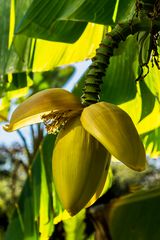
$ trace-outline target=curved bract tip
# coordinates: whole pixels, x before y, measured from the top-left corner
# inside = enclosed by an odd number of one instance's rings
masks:
[[[53,89],[49,89],[41,91],[33,95],[26,100],[17,107],[13,113],[10,120],[10,123],[5,126],[4,125],[4,130],[9,131],[13,131],[23,127],[29,125],[36,123],[42,122],[42,116],[51,112],[68,111],[74,111],[79,109],[83,107],[82,106],[79,100],[71,93],[63,89],[59,88],[55,88]]]

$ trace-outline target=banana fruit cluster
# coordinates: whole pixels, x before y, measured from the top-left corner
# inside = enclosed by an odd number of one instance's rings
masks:
[[[137,171],[141,171],[145,169],[146,159],[144,148],[142,144],[136,129],[129,115],[117,106],[106,102],[100,102],[86,107],[82,106],[81,102],[71,93],[63,89],[50,89],[39,92],[29,98],[20,105],[17,108],[13,113],[9,124],[3,127],[7,131],[12,131],[31,124],[43,121],[47,127],[49,133],[59,132],[56,141],[53,153],[53,177],[58,195],[64,208],[68,211],[71,216],[77,214],[81,209],[94,203],[101,193],[105,183],[110,162],[111,155],[112,155],[129,167]]]

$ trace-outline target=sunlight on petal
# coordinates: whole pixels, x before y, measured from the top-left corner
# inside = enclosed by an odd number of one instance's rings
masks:
[[[79,111],[82,107],[82,106],[79,100],[71,93],[63,89],[57,88],[53,89],[48,89],[37,93],[30,97],[16,108],[16,109],[13,113],[10,120],[10,123],[5,126],[4,125],[4,130],[9,131],[13,131],[15,130],[31,124],[42,122],[42,121],[41,117],[45,114],[47,114],[52,111],[53,112],[65,111],[70,110],[70,111],[75,110]]]
[[[81,121],[84,128],[93,136],[106,147],[106,148],[110,153],[129,167],[135,170],[140,171],[144,170],[146,162],[146,158],[144,148],[142,144],[136,129],[129,115],[118,107],[109,103],[102,102],[95,104],[91,105],[83,110],[81,117]]]

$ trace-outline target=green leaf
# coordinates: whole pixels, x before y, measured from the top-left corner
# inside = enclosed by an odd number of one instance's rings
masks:
[[[7,56],[8,47],[9,41],[9,28],[10,10],[10,1],[8,0],[1,0],[0,3],[0,36],[0,74],[2,74],[4,73],[4,69]]]
[[[9,51],[7,60],[5,68],[5,73],[12,73],[26,71],[29,69],[30,69],[30,55],[32,51],[32,39],[29,39],[28,37],[21,35],[19,35],[14,37],[10,48]]]
[[[53,231],[53,214],[52,191],[52,152],[54,144],[55,136],[49,134],[45,139],[43,143],[40,147],[32,167],[29,171],[29,175],[24,187],[18,203],[14,213],[12,217],[6,233],[5,240],[16,239],[14,240],[21,239],[35,240],[42,239],[48,239],[51,235]],[[39,234],[41,235],[39,239]]]
[[[146,84],[144,80],[141,80],[139,81],[141,94],[142,102],[142,110],[141,117],[140,121],[141,120],[146,117],[146,116],[152,112],[155,104],[155,97],[149,89]]]
[[[34,0],[20,23],[17,27],[16,32],[26,34],[27,36],[45,39],[50,40],[57,41],[56,34],[60,40],[58,41],[63,41],[72,42],[76,40],[80,35],[84,29],[84,22],[92,22],[105,25],[113,25],[113,20],[115,17],[117,22],[124,19],[132,16],[134,11],[133,4],[135,7],[135,1],[131,0],[115,0],[111,1],[107,0],[106,1],[100,0],[101,1],[91,0],[87,1],[83,0],[74,0],[65,1],[67,0],[59,1],[54,1],[49,0],[45,1],[40,0],[38,1]],[[76,31],[72,31],[72,35],[67,36],[67,31],[69,34],[71,26],[77,27]],[[65,27],[64,32],[60,30],[64,29],[64,25]],[[80,24],[76,22],[80,20]],[[77,28],[79,24],[79,30]]]
[[[82,210],[78,213],[78,214],[71,218],[67,220],[65,220],[63,221],[65,233],[66,233],[66,238],[64,239],[69,240],[84,240],[86,239],[85,232],[86,225],[84,221],[85,219],[85,209],[84,209]]]
[[[112,203],[107,211],[109,216],[108,218],[108,222],[111,234],[113,240],[129,240],[127,239],[133,240],[137,239],[138,240],[143,239],[141,240],[159,239],[160,233],[159,223],[160,221],[160,213],[156,210],[159,208],[160,196],[160,189],[156,187],[156,189],[138,192],[138,193],[127,195],[129,196],[119,198]]]
[[[7,231],[5,236],[5,240],[13,239],[31,239],[38,240],[38,235],[36,232],[36,225],[34,221],[33,200],[31,193],[32,191],[30,179],[28,180],[28,184],[26,184],[22,194],[18,205],[16,205],[16,208],[11,220]],[[31,237],[32,235],[32,239]]]
[[[93,57],[95,54],[95,50],[98,46],[101,40],[103,33],[104,27],[99,25],[91,24],[90,22],[87,26],[84,32],[77,42],[73,44],[62,43],[39,40],[34,41],[34,40],[21,35],[16,35],[13,40],[13,42],[10,48],[5,70],[6,73],[28,71],[26,70],[31,70],[34,72],[45,71],[52,70],[55,66],[59,66],[80,61],[84,60],[84,59]]]
[[[73,44],[62,43],[54,42],[50,42],[42,40],[37,40],[35,50],[33,66],[33,71],[39,71],[51,69],[56,66],[58,66],[76,62],[84,60],[92,57],[95,55],[95,51],[99,44],[102,38],[103,34],[104,27],[102,26],[89,23],[81,36],[78,41]]]
[[[30,37],[39,38],[56,41],[59,39],[59,41],[66,41],[67,39],[71,42],[77,40],[83,31],[86,24],[85,22],[92,22],[99,23],[107,25],[113,23],[112,18],[115,6],[116,0],[111,1],[107,0],[106,1],[100,0],[99,1],[93,0],[86,1],[84,0],[64,0],[60,1],[56,0],[55,1],[47,0],[45,2],[42,0],[34,0],[20,23],[16,29],[16,33],[25,34]],[[55,39],[54,35],[59,36]]]
[[[152,157],[156,157],[160,155],[160,128],[156,128],[156,129],[141,135],[142,140],[146,150],[146,154],[147,153]]]
[[[77,22],[69,20],[65,21],[63,19],[54,23],[54,41],[63,41],[60,43],[47,41],[36,39],[38,40],[33,39],[21,34],[17,35],[13,35],[14,27],[20,22],[33,0],[16,0],[18,1],[11,0],[11,10],[10,33],[10,37],[6,38],[3,40],[7,47],[7,49],[9,44],[9,53],[5,55],[4,73],[9,73],[22,72],[30,70],[34,71],[47,71],[52,69],[56,66],[81,61],[87,58],[91,58],[95,54],[95,50],[98,46],[103,34],[103,26],[99,26],[89,23],[86,28],[87,23],[81,22]],[[72,37],[75,38],[75,37],[80,39],[74,44],[69,44],[61,43],[65,41],[69,42],[73,42]],[[40,17],[43,21],[47,15],[44,11],[43,13],[44,18]],[[81,46],[85,46],[86,47],[82,50]],[[53,18],[55,15],[50,12]],[[55,2],[50,1],[51,4]],[[80,36],[83,31],[82,37]],[[6,53],[5,49],[2,50]],[[4,60],[2,57],[2,63]],[[48,27],[46,31],[48,32]],[[50,33],[53,35],[53,32]]]
[[[47,166],[44,164],[46,156],[44,156],[44,153],[41,148],[40,150],[41,164],[41,189],[40,200],[39,219],[39,225],[40,239],[48,239],[51,235],[53,231],[54,227],[53,222],[53,217],[52,200],[51,196],[52,196],[51,182],[52,180],[50,174],[51,176],[51,171],[47,171],[47,170],[49,166]],[[47,173],[49,174],[49,178],[47,182]],[[50,187],[50,192],[49,190]],[[50,167],[52,167],[51,165]],[[45,168],[46,167],[46,170]]]
[[[141,65],[142,66],[146,66],[146,63],[147,65],[150,59],[151,51],[151,42],[152,42],[151,38],[151,34],[147,32],[143,32],[143,31],[138,34],[138,39],[139,55],[139,61]]]
[[[135,83],[137,73],[138,65],[138,57],[136,37],[134,36],[129,36],[126,41],[121,43],[118,48],[114,53],[114,56],[110,59],[110,64],[106,72],[106,76],[103,79],[104,82],[102,90],[102,100],[116,104],[120,104],[128,101],[135,98],[137,90],[136,87],[136,81]],[[135,49],[132,52],[131,49]]]
[[[10,90],[13,89],[13,90],[18,89],[19,89],[23,88],[27,86],[27,75],[24,71],[23,73],[12,74],[12,81]]]
[[[21,0],[13,1],[15,0],[9,1],[8,0],[3,2],[8,3],[8,10],[10,14],[10,19],[7,13],[3,14],[2,23],[5,27],[7,24],[5,22],[5,17],[7,17],[8,24],[8,28],[8,29],[1,28],[5,31],[1,35],[1,36],[5,36],[5,38],[1,38],[6,46],[7,48],[6,50],[3,45],[3,50],[5,54],[5,59],[2,59],[4,66],[4,73],[6,73],[6,69],[7,69],[7,73],[10,72],[15,72],[15,67],[17,71],[25,71],[26,68],[28,63],[26,59],[30,56],[26,56],[27,54],[28,48],[30,48],[31,40],[27,39],[27,37],[23,36],[18,36],[12,43],[14,31],[14,28],[17,23],[22,17],[27,8],[30,4],[32,0],[28,0],[24,1],[25,0]],[[11,51],[7,52],[7,49],[8,49],[10,46],[12,50],[12,54],[11,55]],[[10,59],[8,63],[8,58]],[[0,11],[1,12],[6,12],[4,11]],[[25,42],[27,41],[28,43]],[[21,66],[24,65],[23,67]]]
[[[59,20],[61,21],[56,21],[52,24],[51,25],[50,29],[47,29],[47,27],[42,27],[41,25],[37,25],[39,26],[33,24],[33,27],[30,29],[27,28],[25,31],[20,32],[20,34],[24,34],[29,37],[42,39],[50,41],[56,41],[68,43],[73,43],[77,40],[78,40],[81,35],[85,29],[87,23],[83,22],[79,22],[69,21]],[[76,32],[75,30],[76,28]]]
[[[154,67],[150,61],[149,63],[149,72],[147,76],[145,77],[145,81],[147,85],[150,90],[155,96],[158,100],[159,102],[160,98],[160,80],[159,82],[160,76],[160,72],[156,65],[154,63]]]
[[[139,132],[139,134],[143,134],[151,131],[159,127],[160,125],[160,118],[159,103],[156,98],[154,106],[153,111],[144,118],[139,122],[137,124],[137,128]]]
[[[29,86],[30,87],[33,85],[33,81],[29,78],[29,75],[25,72],[23,73],[16,73],[8,75],[8,83],[5,90],[5,96],[7,97],[8,101],[13,99],[22,97],[26,96],[29,90]]]
[[[5,73],[10,73],[30,70],[35,71],[44,71],[49,70],[58,65],[62,65],[79,61],[92,57],[95,53],[95,49],[100,41],[103,33],[103,27],[99,25],[99,30],[91,25],[84,31],[87,21],[99,22],[106,24],[112,22],[112,18],[115,6],[116,0],[112,1],[88,1],[80,0],[68,1],[64,0],[60,2],[58,1],[52,1],[48,0],[44,2],[41,0],[37,1],[31,0],[18,0],[16,1],[12,0],[10,8],[11,12],[10,29],[10,36],[4,39],[5,46],[10,46],[10,51],[5,57]],[[22,27],[24,22],[24,31],[31,31],[31,34],[35,35],[37,27],[41,38],[51,40],[50,35],[54,38],[54,41],[63,41],[72,42],[79,38],[83,31],[83,36],[73,46],[68,44],[58,43],[60,44],[39,40],[36,41],[20,34],[13,37],[14,27],[18,25]],[[128,7],[127,2],[123,0],[121,0],[119,6],[123,3],[124,8]],[[49,31],[49,24],[52,30],[54,27],[53,31]],[[43,37],[43,31],[45,32],[46,36]],[[1,23],[6,26],[5,21]],[[82,50],[81,46],[85,46]]]
[[[118,6],[116,19],[116,23],[119,23],[117,22],[121,21],[132,18],[134,13],[135,13],[135,0],[117,0],[118,4],[117,4]]]
[[[145,85],[146,83],[145,90],[143,86],[143,93],[141,93],[143,97],[142,100],[142,104],[145,109],[148,109],[146,110],[142,110],[142,112],[144,111],[148,111],[145,113],[147,113],[145,117],[138,123],[138,130],[140,134],[143,134],[148,133],[150,136],[151,131],[158,133],[156,129],[160,127],[160,112],[159,108],[160,98],[160,84],[159,80],[160,76],[160,72],[157,67],[156,65],[152,66],[151,61],[149,64],[149,72],[147,76],[145,78]],[[146,91],[146,87],[148,87],[147,93]],[[151,154],[151,147],[149,151]],[[144,92],[146,92],[145,95],[144,97]],[[153,140],[152,136],[151,139]],[[153,106],[154,103],[154,108]],[[154,96],[154,100],[153,98]],[[151,110],[152,108],[152,112]]]

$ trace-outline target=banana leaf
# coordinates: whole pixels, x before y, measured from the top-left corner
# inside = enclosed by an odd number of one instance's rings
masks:
[[[53,218],[54,220],[54,212],[52,198],[52,190],[53,186],[52,179],[52,152],[55,140],[55,136],[49,134],[45,139],[38,151],[33,165],[29,170],[28,178],[26,182],[20,197],[10,221],[7,231],[5,235],[5,240],[13,239],[30,239],[34,240],[43,239],[48,239],[51,235],[54,229]]]
[[[160,221],[160,212],[158,211],[159,207],[160,195],[160,191],[159,187],[154,189],[149,190],[145,190],[116,199],[106,210],[109,227],[111,235],[113,240],[148,240],[152,239],[154,240],[159,239],[160,233],[159,223]]]

